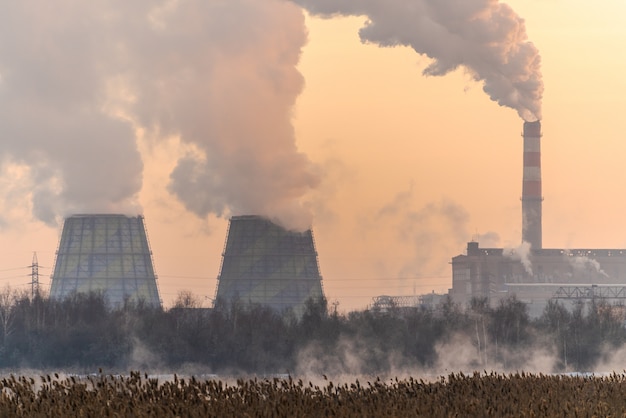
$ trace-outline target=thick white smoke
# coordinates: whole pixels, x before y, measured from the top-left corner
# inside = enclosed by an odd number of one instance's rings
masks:
[[[307,228],[312,221],[299,198],[318,184],[318,177],[309,159],[297,150],[291,119],[293,106],[304,85],[303,78],[296,68],[306,37],[303,12],[293,4],[278,0],[197,1],[174,2],[167,8],[159,9],[152,26],[146,28],[145,36],[131,36],[139,40],[134,46],[136,51],[153,51],[147,59],[142,55],[133,54],[128,83],[136,91],[137,99],[132,106],[142,125],[157,128],[161,135],[180,135],[183,141],[193,145],[199,152],[182,158],[172,174],[170,188],[192,211],[203,216],[209,213],[224,215],[256,214],[269,216],[290,227]]]
[[[567,259],[576,273],[584,275],[589,276],[589,273],[597,273],[598,276],[606,278],[609,278],[608,274],[602,269],[600,264],[597,260],[590,258],[586,256],[576,256],[570,253],[567,258]]]
[[[533,121],[541,118],[541,103],[543,88],[540,66],[540,56],[535,46],[528,41],[524,21],[508,5],[495,0],[293,0],[314,14],[329,17],[336,15],[366,16],[368,20],[360,31],[361,40],[384,46],[409,46],[419,53],[429,56],[433,61],[424,71],[425,75],[442,76],[460,67],[467,69],[474,79],[484,83],[484,90],[496,103],[515,109],[524,120]]]
[[[136,128],[140,128],[152,138],[178,137],[194,151],[180,159],[170,178],[169,190],[197,215],[259,214],[274,217],[287,226],[302,228],[310,226],[310,217],[301,200],[303,195],[318,184],[318,173],[307,157],[297,150],[290,114],[304,81],[296,67],[306,38],[303,11],[294,4],[278,0],[150,0],[122,1],[34,0],[7,4],[0,15],[0,162],[28,167],[33,183],[32,205],[35,216],[49,223],[70,212],[120,210],[134,206],[142,183],[142,160],[136,144]]]
[[[134,141],[134,131],[129,123],[107,113],[103,108],[107,76],[114,70],[108,66],[113,47],[102,28],[102,20],[89,3],[70,1],[48,2],[44,1],[8,2],[0,15],[0,161],[3,166],[12,165],[26,167],[29,173],[32,206],[35,217],[53,225],[58,217],[70,212],[98,209],[103,212],[115,205],[123,205],[125,209],[134,204],[134,197],[141,186],[142,163]]]
[[[504,256],[521,262],[526,272],[529,276],[533,276],[532,263],[530,258],[531,252],[531,246],[529,242],[523,241],[518,247],[512,248],[504,248],[503,253]]]

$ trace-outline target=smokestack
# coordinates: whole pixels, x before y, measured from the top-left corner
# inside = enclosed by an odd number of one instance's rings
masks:
[[[539,120],[534,122],[525,122],[523,129],[524,154],[523,159],[523,180],[522,203],[522,214],[523,218],[522,229],[522,240],[530,244],[532,249],[537,250],[542,248],[542,200],[541,167],[541,153],[540,149],[541,129],[541,124]]]

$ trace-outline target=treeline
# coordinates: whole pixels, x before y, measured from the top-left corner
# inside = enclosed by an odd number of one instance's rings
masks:
[[[111,310],[102,294],[77,294],[63,301],[18,293],[7,289],[0,293],[0,369],[34,368],[87,372],[103,368],[107,370],[181,370],[188,367],[208,373],[296,374],[305,372],[326,373],[388,374],[406,370],[433,370],[439,372],[459,370],[516,370],[543,367],[543,372],[588,371],[604,361],[625,343],[624,308],[596,301],[566,309],[559,303],[550,303],[540,318],[530,320],[525,304],[514,298],[507,299],[492,309],[484,299],[476,299],[464,310],[448,300],[436,309],[420,308],[358,311],[342,314],[329,310],[326,301],[308,301],[304,312],[298,316],[291,312],[280,314],[266,307],[218,301],[214,309],[201,308],[190,292],[181,293],[174,307],[166,310],[132,302]],[[545,358],[547,362],[539,366],[537,358]]]

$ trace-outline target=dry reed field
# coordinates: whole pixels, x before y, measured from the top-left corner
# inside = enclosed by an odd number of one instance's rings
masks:
[[[626,375],[618,374],[598,377],[553,375],[478,373],[472,375],[454,374],[431,381],[412,379],[382,381],[378,379],[339,385],[326,381],[323,387],[293,379],[249,380],[241,379],[230,385],[218,380],[203,380],[178,378],[162,382],[133,371],[130,376],[96,375],[79,378],[74,377],[60,378],[56,375],[41,376],[37,379],[12,375],[1,380],[0,416],[53,417],[153,417],[157,416],[174,417],[384,417],[422,416],[427,417],[477,417],[492,416],[501,417],[542,416],[559,417],[626,416]]]

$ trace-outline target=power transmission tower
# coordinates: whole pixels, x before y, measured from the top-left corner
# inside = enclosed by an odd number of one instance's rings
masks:
[[[36,252],[33,253],[33,258],[31,266],[29,266],[31,269],[31,275],[30,273],[31,279],[31,297],[34,299],[36,295],[39,295],[39,266]]]

